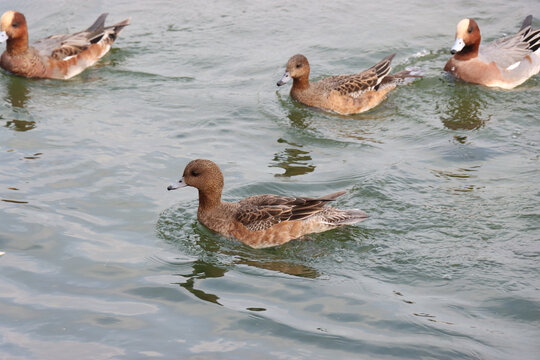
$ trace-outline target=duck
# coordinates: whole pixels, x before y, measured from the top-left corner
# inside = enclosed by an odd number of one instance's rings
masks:
[[[309,82],[310,66],[307,58],[301,54],[296,54],[288,60],[285,73],[276,85],[281,86],[293,79],[293,83],[290,94],[293,99],[303,104],[344,115],[348,115],[360,113],[370,110],[383,101],[391,90],[395,89],[397,85],[408,83],[417,78],[421,77],[421,71],[406,70],[390,75],[391,68],[390,64],[396,53],[387,56],[370,68],[357,74],[330,76],[316,82]]]
[[[0,67],[12,74],[29,78],[69,79],[79,74],[94,64],[109,51],[121,30],[130,23],[130,17],[114,25],[105,27],[104,23],[108,13],[101,14],[90,27],[83,31],[71,34],[53,35],[35,42],[29,47],[28,42],[28,29],[25,17],[22,13],[11,10],[4,13],[0,20],[0,42],[6,41],[6,49],[0,57]]]
[[[505,89],[510,89],[514,88],[540,72],[540,29],[532,29],[532,14],[525,18],[519,31],[515,34],[481,45],[481,34],[477,22],[471,18],[462,19],[457,25],[455,42],[451,50],[452,56],[445,65],[444,70],[457,78],[466,82]]]
[[[355,209],[349,210],[337,209],[326,205],[347,192],[342,191],[319,197],[300,197],[269,194],[256,195],[245,198],[237,202],[225,202],[221,200],[222,192],[224,185],[224,177],[218,165],[211,160],[197,159],[186,164],[182,177],[179,181],[168,186],[167,190],[174,190],[188,186],[198,189],[199,199],[197,218],[204,226],[225,237],[235,239],[253,248],[264,248],[277,246],[311,233],[317,233],[336,228],[340,226],[353,224],[364,220],[368,217],[364,211]]]

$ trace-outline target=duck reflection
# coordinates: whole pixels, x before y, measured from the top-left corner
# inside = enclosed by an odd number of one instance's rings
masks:
[[[214,294],[204,292],[204,291],[195,288],[195,280],[200,280],[210,278],[216,278],[223,277],[227,270],[205,262],[200,260],[198,260],[193,263],[193,271],[191,274],[179,275],[188,279],[184,282],[178,283],[177,284],[185,289],[198,298],[202,300],[220,305],[218,296]]]
[[[461,168],[448,170],[444,170],[432,169],[431,171],[436,177],[448,180],[451,185],[444,188],[454,194],[470,193],[476,190],[484,188],[483,186],[478,186],[468,182],[471,180],[477,178],[476,172],[481,168],[480,164],[475,166],[471,166],[468,168]]]
[[[442,106],[437,105],[437,109],[441,114],[440,118],[445,127],[452,130],[473,130],[481,128],[489,120],[491,116],[484,113],[486,106],[486,102],[482,97],[482,89],[464,84],[456,84],[448,101]]]
[[[223,306],[220,302],[220,298],[218,295],[206,292],[196,287],[198,281],[200,280],[223,277],[229,269],[225,266],[219,266],[199,259],[192,263],[193,271],[187,274],[177,274],[185,279],[185,281],[176,283],[196,297],[201,300]],[[290,275],[308,278],[316,278],[320,276],[316,270],[305,265],[289,263],[284,261],[270,261],[272,260],[261,261],[242,257],[235,260],[232,264],[239,265],[245,265],[273,271],[276,271]]]
[[[218,262],[220,260],[214,259],[216,255],[224,255],[231,259],[232,265],[245,265],[256,268],[278,272],[289,275],[307,278],[315,278],[320,275],[316,270],[306,265],[302,264],[302,260],[291,258],[289,254],[283,254],[282,251],[287,251],[287,247],[294,246],[295,242],[292,242],[279,247],[263,249],[255,249],[242,244],[235,240],[226,240],[221,236],[212,232],[201,224],[197,222],[193,227],[194,232],[198,234],[199,238],[196,242],[206,255],[212,254],[209,256],[204,256],[205,260],[200,260],[209,264]],[[310,258],[317,256],[312,249],[310,251]],[[287,260],[282,259],[287,257]]]
[[[308,266],[302,264],[298,264],[282,261],[275,261],[270,260],[262,261],[245,258],[240,258],[233,263],[237,264],[241,264],[245,265],[259,268],[278,272],[286,274],[305,278],[309,278],[313,279],[319,277],[320,275],[315,269]]]
[[[307,174],[315,170],[316,166],[310,163],[312,159],[309,152],[299,149],[303,146],[292,143],[280,138],[277,143],[283,143],[290,146],[280,152],[275,154],[270,167],[278,167],[284,169],[284,173],[274,175],[277,177],[289,177]]]
[[[298,243],[292,242],[276,248],[262,249],[253,249],[237,241],[224,239],[193,219],[194,214],[184,206],[170,208],[161,215],[156,226],[158,236],[168,243],[177,248],[180,252],[195,258],[194,260],[186,262],[178,262],[157,258],[161,262],[178,269],[174,276],[178,276],[179,281],[175,283],[199,299],[213,304],[222,305],[219,295],[201,289],[201,282],[206,279],[214,279],[224,277],[226,273],[236,266],[244,266],[272,271],[294,276],[306,278],[316,278],[320,276],[317,270],[305,264],[305,260],[297,255],[302,252],[297,249]],[[310,255],[306,257],[311,259],[319,255],[317,251],[310,247],[304,251]],[[186,271],[186,266],[192,268]]]
[[[310,118],[311,120],[311,115],[306,109],[302,108],[300,109],[292,109],[290,110],[288,115],[287,116],[289,119],[292,127],[299,129],[307,129],[310,127],[311,123]]]
[[[16,131],[26,131],[34,129],[36,125],[35,121],[27,120],[20,120],[15,119],[7,121],[5,127],[10,128]]]
[[[282,97],[279,91],[276,91],[277,98],[280,103],[282,107],[288,109],[287,117],[290,121],[290,125],[294,128],[301,129],[308,129],[312,123],[310,121],[313,109],[308,110],[308,107],[300,103],[296,104],[292,103],[288,96]]]
[[[27,103],[30,99],[30,91],[28,85],[29,80],[13,76],[8,76],[5,83],[7,87],[7,94],[4,99],[9,103],[10,103],[15,113],[21,112],[16,109],[25,109]],[[26,131],[34,129],[36,125],[35,121],[24,119],[14,119],[6,121],[5,127],[18,131]],[[24,118],[29,117],[25,110],[23,110]],[[2,118],[1,114],[0,118]]]
[[[14,107],[21,108],[25,108],[26,104],[30,99],[30,91],[28,87],[28,82],[29,80],[15,76],[9,76],[6,81],[7,91],[7,95],[6,100]]]

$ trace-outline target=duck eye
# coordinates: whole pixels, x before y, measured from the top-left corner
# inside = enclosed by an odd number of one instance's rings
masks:
[[[17,23],[12,23],[12,27],[17,28],[19,24]]]
[[[300,64],[296,64],[296,68],[299,68],[303,65]]]
[[[191,173],[192,176],[196,177],[200,174],[198,173],[197,173],[194,169]]]
[[[468,32],[469,34],[472,33],[473,29],[472,25],[471,27],[468,28]]]

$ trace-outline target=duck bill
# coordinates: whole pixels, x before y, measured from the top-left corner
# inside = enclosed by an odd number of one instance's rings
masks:
[[[185,187],[188,185],[185,183],[183,178],[182,178],[176,183],[174,183],[168,186],[167,189],[168,191],[175,190],[180,188]]]
[[[452,48],[451,49],[451,54],[455,54],[460,51],[465,47],[465,44],[462,38],[456,38],[455,42]]]
[[[4,31],[0,31],[0,43],[2,43],[8,40],[8,36],[6,32]]]
[[[290,73],[286,71],[282,77],[277,83],[277,86],[281,86],[288,82],[291,78]]]

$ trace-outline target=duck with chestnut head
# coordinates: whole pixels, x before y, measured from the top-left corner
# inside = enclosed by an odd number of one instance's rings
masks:
[[[455,77],[467,82],[506,89],[511,89],[519,85],[540,72],[540,29],[532,29],[532,15],[528,15],[517,33],[486,44],[481,44],[481,35],[479,27],[476,21],[470,18],[463,19],[458,23],[456,31],[455,42],[451,50],[452,57],[447,62],[444,69]]]
[[[198,188],[199,198],[199,205],[197,215],[198,220],[208,228],[226,237],[236,239],[247,245],[256,248],[264,248],[280,245],[308,234],[321,232],[341,226],[360,222],[367,218],[366,213],[360,210],[343,210],[334,208],[326,205],[346,192],[338,192],[317,198],[288,196],[268,194],[250,196],[237,202],[225,202],[221,200],[222,191],[224,186],[223,174],[217,165],[210,160],[199,159],[189,162],[185,168],[181,179],[166,189],[173,190],[188,186]]]

